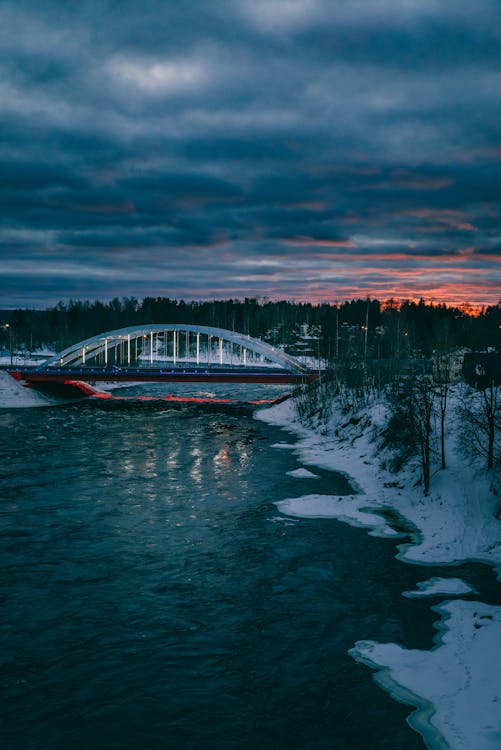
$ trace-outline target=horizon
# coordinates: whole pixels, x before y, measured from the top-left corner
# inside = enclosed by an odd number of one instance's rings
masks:
[[[273,298],[265,296],[219,297],[196,298],[180,297],[172,297],[161,295],[147,295],[143,297],[132,295],[105,298],[75,298],[60,299],[54,304],[34,307],[24,306],[0,307],[0,312],[8,313],[25,310],[30,311],[45,311],[52,310],[61,305],[67,309],[73,305],[85,304],[86,305],[101,304],[105,306],[116,300],[122,303],[128,300],[135,300],[140,307],[146,299],[161,300],[184,304],[190,306],[214,303],[244,303],[248,301],[255,302],[259,305],[286,303],[293,305],[310,305],[314,308],[324,306],[340,308],[344,305],[360,302],[377,303],[383,311],[389,308],[399,310],[405,305],[418,305],[423,304],[427,307],[444,307],[448,309],[457,310],[466,315],[477,317],[487,310],[501,307],[501,299],[492,304],[484,305],[463,302],[458,304],[441,301],[428,300],[422,297],[413,299],[392,297],[381,299],[374,297],[353,297],[340,300],[325,300],[317,301],[304,299],[296,299],[281,297]]]

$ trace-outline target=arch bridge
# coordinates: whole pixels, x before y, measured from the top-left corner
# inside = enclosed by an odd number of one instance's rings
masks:
[[[295,383],[308,382],[316,377],[316,373],[295,358],[261,340],[236,332],[214,327],[183,324],[157,324],[128,327],[102,333],[72,345],[49,358],[35,369],[18,371],[17,377],[30,383],[43,382],[63,382],[69,379],[88,381],[154,381]]]

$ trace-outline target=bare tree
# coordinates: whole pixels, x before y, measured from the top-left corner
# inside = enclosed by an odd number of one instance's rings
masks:
[[[431,465],[431,450],[432,418],[434,413],[435,401],[435,394],[433,388],[433,382],[430,376],[419,376],[415,381],[412,395],[413,401],[413,412],[417,441],[419,447],[420,455],[424,494],[428,495],[430,487]]]
[[[501,453],[497,447],[498,435],[501,431],[501,387],[491,378],[487,384],[472,393],[469,402],[465,403],[462,410],[467,428],[467,437],[470,445],[475,451],[486,459],[486,467],[489,472],[501,458]]]
[[[499,426],[498,422],[501,415],[498,413],[499,405],[499,387],[493,384],[495,380],[491,379],[489,384],[481,391],[482,395],[482,414],[484,421],[484,429],[487,434],[487,470],[493,469],[494,464],[494,453],[496,430]]]
[[[437,397],[440,415],[440,436],[441,458],[441,469],[446,470],[445,439],[445,426],[448,397],[451,385],[451,358],[450,354],[440,354],[435,357],[433,371],[433,375],[435,386],[435,392]]]
[[[433,381],[431,376],[424,374],[416,374],[412,376],[398,380],[389,392],[392,414],[384,434],[385,444],[395,449],[395,458],[392,462],[392,470],[398,470],[407,460],[416,455],[419,457],[424,491],[425,496],[429,493],[431,476],[433,419],[436,396],[433,389]]]

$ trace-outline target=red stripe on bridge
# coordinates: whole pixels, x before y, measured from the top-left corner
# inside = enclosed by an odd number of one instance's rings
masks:
[[[9,372],[16,379],[25,381],[29,384],[58,383],[66,383],[70,380],[77,380],[81,382],[149,382],[223,383],[292,384],[308,383],[318,378],[318,373],[312,372],[305,373],[253,372],[216,372],[160,372],[130,371],[119,372],[107,371],[91,371],[87,372],[76,370],[71,371],[43,372],[21,370]]]

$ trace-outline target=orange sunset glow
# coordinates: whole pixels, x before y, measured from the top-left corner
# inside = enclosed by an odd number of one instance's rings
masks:
[[[196,25],[188,8],[171,2],[158,9],[159,23],[149,26],[156,13],[141,15],[129,2],[119,27],[105,0],[99,52],[88,14],[52,13],[44,0],[19,12],[9,0],[2,21],[4,40],[18,39],[3,58],[2,147],[0,309],[52,306],[61,301],[163,296],[185,300],[262,298],[334,303],[359,298],[427,300],[435,304],[466,305],[477,311],[501,300],[501,149],[497,130],[499,87],[493,86],[499,42],[489,0],[480,0],[471,16],[439,3],[372,3],[365,0],[349,3],[300,0],[264,3],[241,0],[226,4],[224,29],[214,5],[205,4]],[[126,28],[139,32],[134,44]]]

